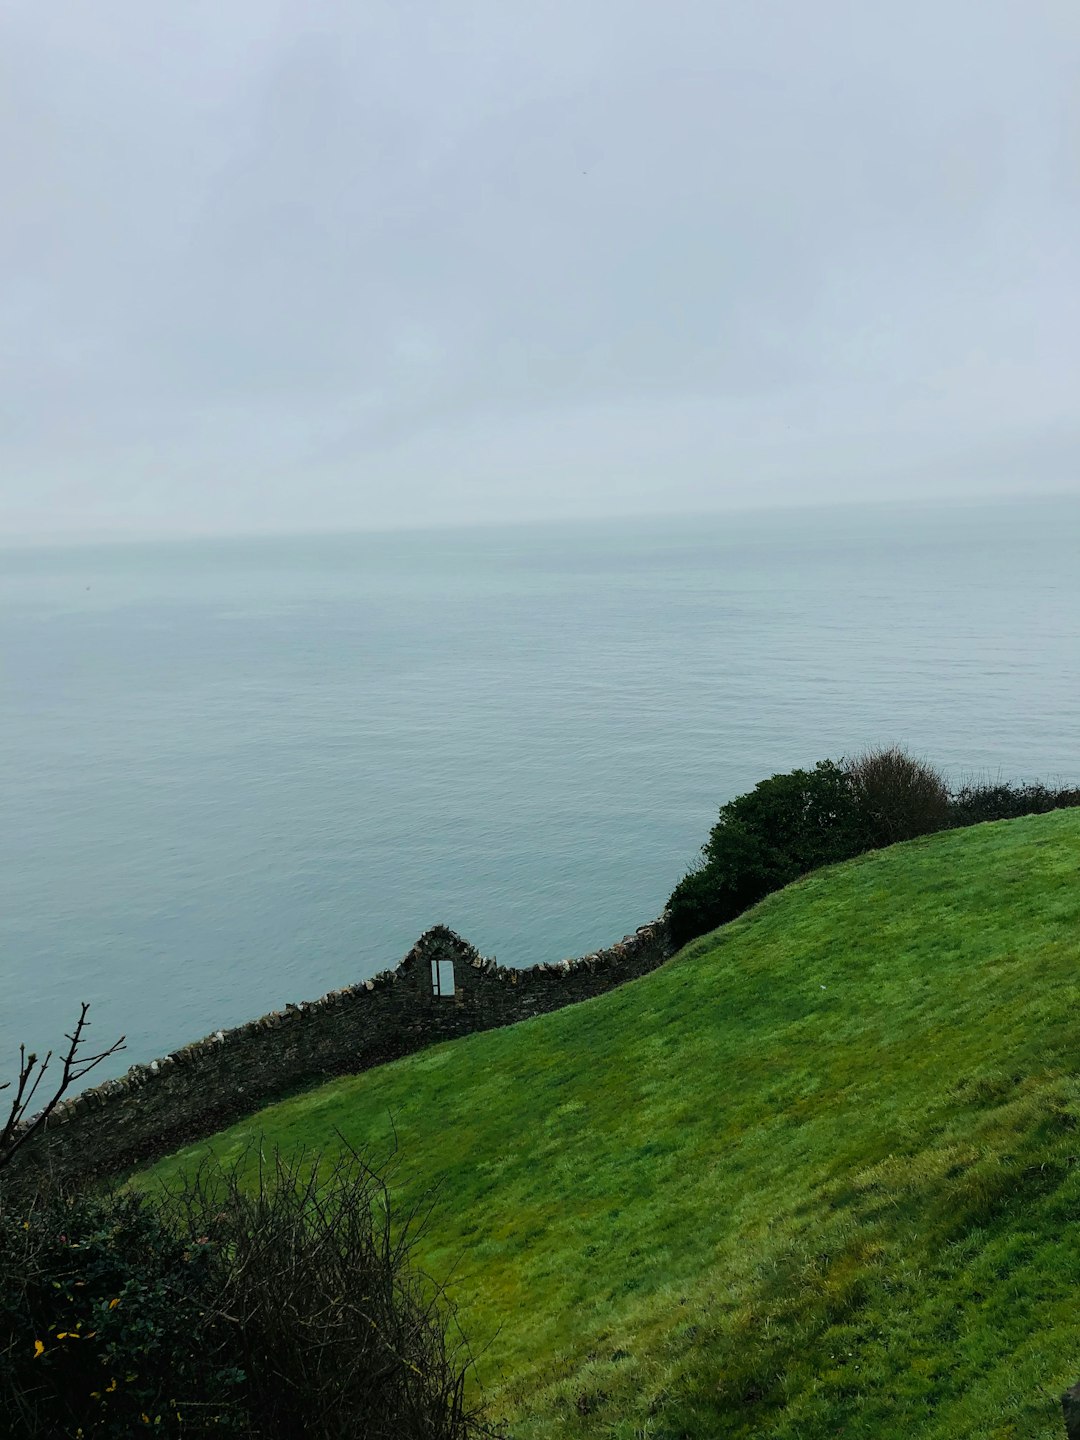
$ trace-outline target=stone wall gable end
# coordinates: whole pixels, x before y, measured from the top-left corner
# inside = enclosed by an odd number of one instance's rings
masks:
[[[661,965],[672,953],[668,923],[664,916],[610,947],[579,958],[521,969],[497,965],[444,924],[427,930],[396,967],[313,1000],[290,1005],[231,1030],[219,1031],[62,1102],[44,1130],[19,1153],[17,1168],[47,1166],[73,1176],[116,1175],[205,1136],[297,1089],[339,1075],[356,1073],[451,1038],[509,1024],[600,995]],[[430,960],[451,959],[455,967],[453,996],[433,994]]]

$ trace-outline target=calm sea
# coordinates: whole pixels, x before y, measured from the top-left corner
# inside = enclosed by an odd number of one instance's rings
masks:
[[[721,802],[772,772],[896,739],[960,774],[1080,779],[1080,500],[970,507],[845,509],[518,529],[7,551],[0,555],[0,1068],[6,1073],[19,1038],[41,1048],[58,1039],[80,998],[92,1001],[98,1040],[128,1032],[126,1064],[393,965],[428,924],[444,921],[505,964],[527,964],[595,949],[654,916],[702,842]]]

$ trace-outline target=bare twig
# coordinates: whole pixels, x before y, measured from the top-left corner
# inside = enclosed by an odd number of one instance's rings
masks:
[[[43,1127],[71,1087],[97,1066],[125,1047],[125,1035],[101,1052],[86,1054],[89,1003],[82,1002],[79,1016],[72,1032],[66,1034],[67,1048],[59,1057],[60,1070],[52,1091],[44,1106],[31,1119],[31,1105],[55,1056],[51,1049],[41,1061],[35,1052],[27,1054],[25,1046],[20,1046],[19,1069],[7,1115],[0,1132],[0,1171],[9,1164],[15,1154]],[[0,1090],[12,1089],[12,1082],[4,1082]]]

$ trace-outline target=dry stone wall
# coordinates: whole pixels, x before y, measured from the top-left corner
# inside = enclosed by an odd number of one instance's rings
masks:
[[[56,1109],[46,1129],[20,1152],[20,1168],[49,1166],[66,1174],[89,1176],[117,1174],[206,1135],[272,1101],[335,1075],[355,1073],[453,1037],[507,1025],[593,997],[656,968],[672,954],[667,917],[662,917],[607,949],[576,959],[522,969],[499,966],[443,925],[429,929],[395,968],[310,1002],[288,1006],[237,1028],[216,1033],[73,1097]],[[437,993],[433,979],[442,961],[443,990],[452,965],[453,994]]]

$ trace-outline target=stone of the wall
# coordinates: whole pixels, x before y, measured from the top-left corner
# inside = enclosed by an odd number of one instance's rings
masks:
[[[18,1168],[47,1166],[63,1173],[84,1176],[118,1174],[205,1136],[279,1098],[334,1075],[355,1073],[447,1039],[506,1025],[602,994],[661,965],[672,953],[667,917],[662,917],[611,947],[576,959],[519,970],[496,965],[443,925],[427,931],[396,968],[308,1003],[287,1006],[237,1028],[216,1033],[64,1101],[41,1132],[19,1152]],[[432,962],[453,962],[454,995],[436,995],[432,983]]]
[[[1067,1440],[1080,1440],[1080,1384],[1076,1384],[1062,1396],[1062,1404]]]

